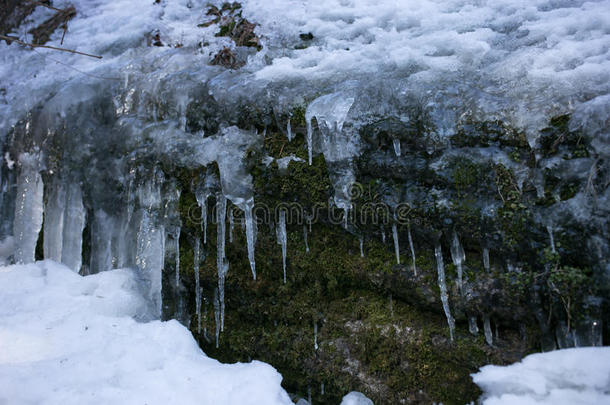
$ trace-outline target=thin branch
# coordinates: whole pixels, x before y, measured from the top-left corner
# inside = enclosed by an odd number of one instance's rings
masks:
[[[42,3],[42,2],[30,0],[29,2],[38,6],[40,6],[53,10],[60,12],[64,11],[66,10],[56,8],[52,6]]]
[[[99,59],[102,59],[102,56],[94,55],[74,50],[69,49],[50,46],[46,45],[42,45],[27,43],[13,37],[5,36],[0,34],[0,39],[5,40],[10,44],[11,42],[15,42],[19,44],[33,48],[43,48],[72,53]]]

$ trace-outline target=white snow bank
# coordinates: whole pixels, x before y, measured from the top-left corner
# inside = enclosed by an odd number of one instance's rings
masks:
[[[373,401],[361,393],[356,391],[352,391],[343,397],[342,401],[340,405],[374,405]]]
[[[478,373],[472,375],[474,382],[481,387],[484,392],[482,399],[483,405],[511,405],[546,404],[553,405],[606,404],[610,403],[610,347],[587,347],[561,350],[530,355],[524,358],[521,362],[506,367],[490,365],[482,367]]]
[[[262,95],[256,90],[267,84],[285,81],[296,95],[305,96],[311,92],[348,90],[358,81],[361,87],[367,84],[404,104],[413,96],[438,116],[434,120],[439,134],[451,130],[452,122],[463,116],[481,120],[501,119],[531,132],[546,124],[549,116],[578,111],[573,125],[602,125],[608,114],[580,106],[606,105],[610,87],[610,0],[415,0],[242,0],[244,17],[258,24],[256,31],[261,37],[263,51],[249,57],[248,64],[238,71],[223,74],[224,69],[211,69],[206,66],[219,49],[236,46],[227,37],[215,37],[218,25],[202,28],[197,25],[210,19],[206,15],[208,0],[168,0],[158,3],[147,0],[70,0],[78,10],[61,45],[62,30],[53,33],[49,44],[104,56],[101,60],[40,49],[34,51],[0,42],[0,74],[6,94],[0,94],[0,127],[8,128],[29,109],[70,80],[85,81],[103,78],[111,85],[134,75],[145,75],[155,94],[157,81],[178,71],[197,72],[217,85],[215,96],[229,89],[234,97],[239,84],[248,84],[244,94]],[[31,40],[25,33],[48,17],[48,10],[39,10],[13,34]],[[147,38],[158,32],[165,47],[147,46]],[[298,34],[313,33],[313,40],[301,40]],[[58,0],[53,5],[63,8],[69,0]],[[213,0],[218,6],[225,0]]]
[[[81,277],[62,265],[49,261],[29,265],[0,267],[0,404],[111,404],[221,404],[284,405],[292,403],[280,384],[282,376],[270,366],[261,362],[227,365],[206,357],[187,330],[176,321],[140,323],[132,318],[147,316],[147,304],[138,292],[138,283],[131,270],[117,270]]]

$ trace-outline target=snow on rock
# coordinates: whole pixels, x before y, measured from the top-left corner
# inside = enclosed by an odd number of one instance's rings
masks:
[[[368,398],[363,394],[359,392],[353,391],[343,397],[342,401],[340,405],[374,405],[373,401]]]
[[[531,404],[566,405],[605,404],[610,403],[610,347],[588,347],[568,349],[529,355],[520,362],[507,366],[500,366],[490,365],[482,367],[478,373],[472,375],[473,380],[484,392],[482,399],[482,405],[526,405]]]
[[[280,384],[282,377],[270,366],[262,362],[223,364],[206,357],[188,331],[176,321],[143,323],[138,321],[149,317],[150,308],[139,292],[137,273],[124,269],[83,277],[50,260],[33,264],[0,267],[0,399],[0,403],[77,404],[139,403],[156,404],[179,403],[184,404],[287,405],[292,403]]]

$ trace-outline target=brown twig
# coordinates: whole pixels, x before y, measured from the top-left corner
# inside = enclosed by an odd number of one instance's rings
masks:
[[[33,44],[22,41],[13,37],[6,36],[4,35],[0,35],[0,39],[5,40],[10,44],[11,42],[15,42],[19,44],[33,48],[45,48],[60,51],[72,53],[95,58],[102,59],[102,56],[94,55],[74,50],[63,48],[44,45]]]
[[[63,9],[59,9],[46,4],[38,1],[29,0],[30,3],[47,8],[52,10],[59,11],[59,12],[64,11]]]

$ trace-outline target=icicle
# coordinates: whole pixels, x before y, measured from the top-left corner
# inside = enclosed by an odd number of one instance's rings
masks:
[[[484,268],[487,273],[490,273],[490,261],[489,250],[486,246],[484,249],[483,247],[483,262]]]
[[[90,265],[90,271],[92,275],[100,272],[109,270],[113,268],[112,257],[112,237],[114,226],[114,220],[102,208],[94,211],[91,229],[91,242]],[[140,225],[141,232],[147,232],[148,228],[152,228],[150,221],[149,214],[146,212],[146,217]],[[142,234],[137,235],[143,239],[137,241],[142,243],[142,254],[146,254],[151,253],[143,250],[148,246],[145,239],[146,235]]]
[[[308,244],[308,240],[307,233],[308,235],[307,226],[305,225],[303,225],[303,229],[304,241],[305,245],[306,253],[309,253],[310,250]]]
[[[283,280],[285,285],[287,280],[286,277],[286,259],[287,241],[286,226],[285,211],[281,210],[279,214],[279,221],[277,231],[277,238],[278,242],[277,243],[281,245],[282,254],[283,274]]]
[[[417,276],[416,260],[414,246],[412,238],[411,231],[410,223],[408,223],[408,239],[411,253],[413,268],[414,275]]]
[[[478,328],[477,321],[477,317],[475,316],[469,316],[469,332],[474,335],[477,335],[479,330]]]
[[[195,277],[195,300],[196,304],[197,326],[197,331],[199,335],[201,332],[201,299],[200,276],[199,272],[200,250],[200,242],[199,238],[196,238],[195,243],[193,257],[193,270]]]
[[[552,253],[556,253],[553,231],[552,225],[547,225],[547,231],[549,235],[549,237],[551,248]]]
[[[345,93],[338,92],[319,97],[309,104],[306,111],[305,116],[307,128],[307,140],[309,165],[312,165],[313,137],[313,131],[311,122],[314,117],[317,119],[318,126],[321,131],[330,131],[338,133],[341,132],[348,113],[354,101],[354,97],[347,97]]]
[[[382,225],[381,230],[382,243],[385,244],[386,242],[386,236],[384,227]]]
[[[76,272],[79,273],[82,266],[82,236],[86,220],[86,212],[82,200],[82,192],[80,187],[76,182],[69,185],[67,193],[67,200],[65,210],[63,232],[62,253],[61,262]]]
[[[250,264],[252,275],[254,280],[256,280],[255,248],[256,240],[256,225],[254,221],[253,214],[254,200],[251,198],[245,202],[243,207],[245,219],[246,232],[247,242],[248,256]]]
[[[321,396],[324,396],[325,394],[325,386],[324,382],[322,382],[320,388],[320,392]]]
[[[287,125],[287,137],[289,142],[292,141],[293,136],[291,128],[291,122],[290,118],[288,118]]]
[[[209,194],[201,192],[196,192],[196,199],[201,210],[202,221],[201,226],[201,230],[203,234],[203,243],[207,245],[207,201]]]
[[[313,143],[313,131],[312,127],[311,120],[306,117],[306,129],[307,133],[306,136],[308,152],[308,162],[310,166],[312,165]]]
[[[318,328],[317,323],[314,323],[314,350],[318,350],[318,346],[317,339]]]
[[[484,331],[485,339],[488,345],[491,346],[493,345],[493,338],[489,315],[488,317],[486,314],[484,317]]]
[[[219,296],[218,289],[215,289],[214,294],[214,302],[213,300],[214,312],[215,323],[216,327],[215,330],[216,348],[219,348],[220,324],[220,309]]]
[[[173,235],[174,242],[175,258],[175,280],[176,286],[178,286],[180,281],[180,251],[179,240],[181,231],[181,227],[178,227],[174,230]]]
[[[218,281],[218,285],[220,312],[220,330],[224,331],[224,309],[225,305],[224,300],[224,290],[225,278],[228,271],[229,265],[225,255],[226,227],[225,219],[226,217],[226,198],[221,192],[216,195],[217,204],[216,209],[217,219],[217,261]]]
[[[459,290],[461,295],[463,295],[463,268],[462,266],[465,259],[465,254],[463,249],[459,241],[457,233],[454,231],[450,250],[453,262],[457,269],[458,280],[458,284]]]
[[[147,281],[150,289],[148,295],[150,300],[153,304],[155,318],[160,318],[162,309],[162,297],[161,293],[162,283],[162,271],[164,266],[165,248],[165,230],[163,226],[155,226],[154,220],[148,210],[142,210],[139,229],[137,234],[136,253],[136,264]]]
[[[396,138],[394,138],[393,141],[394,151],[396,156],[399,157],[400,157],[401,153],[401,149],[400,140]]]
[[[437,242],[435,249],[435,255],[437,263],[438,281],[439,286],[440,290],[440,294],[443,307],[448,322],[450,334],[450,340],[453,341],[454,337],[455,321],[451,314],[449,304],[449,300],[445,278],[444,266],[442,252],[440,243]]]
[[[229,209],[229,243],[233,243],[233,237],[234,221],[234,217],[233,210],[231,209]]]
[[[395,223],[394,222],[392,225],[392,232],[393,236],[395,253],[397,262],[397,264],[400,264],[399,244],[397,229],[397,227]]]
[[[43,194],[44,192],[43,181],[38,170],[38,157],[30,154],[25,153],[20,156],[19,160],[21,168],[17,182],[17,189],[13,227],[13,233],[15,240],[15,251],[14,258],[16,263],[30,263],[35,261],[35,252],[37,243],[43,220]]]
[[[389,297],[389,306],[391,318],[395,317],[394,316],[393,305],[393,301],[392,294],[390,294]]]
[[[208,299],[202,296],[204,305],[203,318],[203,332],[204,336],[207,336],[207,324],[208,304]]]
[[[361,236],[359,240],[360,250],[360,257],[362,258],[366,257],[364,256],[363,243],[363,239]]]
[[[43,229],[44,241],[43,250],[45,259],[50,259],[59,262],[61,261],[63,244],[64,209],[66,196],[66,192],[63,181],[55,178],[48,187],[48,191],[47,200],[44,209],[44,220]]]
[[[349,215],[349,207],[345,207],[344,210],[344,229],[347,229],[348,225]]]

